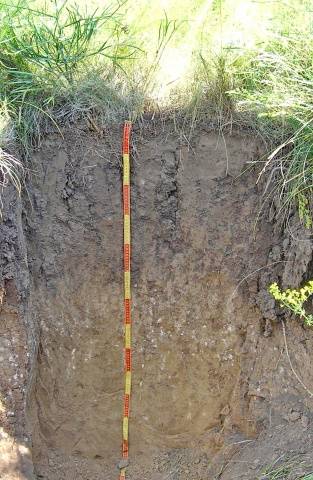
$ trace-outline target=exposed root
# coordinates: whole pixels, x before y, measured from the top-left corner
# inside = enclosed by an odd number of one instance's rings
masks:
[[[284,341],[286,354],[288,359],[289,364],[292,372],[297,380],[308,394],[309,394],[310,397],[313,397],[313,393],[311,391],[303,382],[295,370],[290,357],[288,347],[286,335],[286,328],[285,323],[282,319],[283,333]]]

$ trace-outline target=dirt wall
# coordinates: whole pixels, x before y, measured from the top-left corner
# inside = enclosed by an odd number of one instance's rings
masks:
[[[133,137],[132,176],[132,253],[134,380],[134,392],[131,409],[131,463],[128,478],[198,480],[218,478],[254,478],[264,463],[287,448],[285,442],[305,439],[306,449],[310,448],[310,414],[312,402],[295,379],[285,356],[281,326],[265,288],[271,280],[281,279],[286,283],[299,282],[309,274],[312,251],[311,240],[295,225],[291,235],[275,229],[264,215],[255,223],[261,200],[261,187],[255,186],[255,172],[242,173],[248,162],[261,155],[260,143],[247,134],[233,133],[223,139],[212,131],[197,131],[190,143],[185,143],[165,125],[158,125],[156,131],[135,131]],[[23,333],[28,339],[33,375],[25,373],[28,394],[24,432],[31,432],[33,461],[38,479],[113,479],[120,456],[123,379],[123,306],[120,129],[107,130],[100,137],[82,127],[61,136],[50,135],[33,158],[31,187],[23,202],[20,233],[27,257],[27,283],[24,298],[20,298]],[[287,334],[292,338],[291,351],[297,365],[310,364],[312,335],[298,323],[291,322]],[[256,452],[269,444],[268,435],[281,428],[281,440],[261,455],[252,455],[253,469],[243,465],[249,448]],[[304,381],[310,384],[310,370],[300,369]],[[301,239],[301,252],[296,241],[299,235]]]

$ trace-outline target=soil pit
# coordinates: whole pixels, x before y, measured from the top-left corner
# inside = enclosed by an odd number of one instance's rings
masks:
[[[307,453],[312,447],[311,417],[312,401],[293,376],[285,353],[281,325],[277,321],[273,302],[266,292],[267,284],[278,277],[297,282],[307,276],[312,254],[311,240],[301,231],[302,257],[289,234],[277,230],[262,214],[257,224],[256,218],[261,202],[261,188],[255,185],[255,172],[243,173],[248,162],[259,157],[261,150],[259,142],[247,134],[237,132],[222,138],[214,132],[199,130],[188,145],[183,145],[168,128],[159,126],[156,132],[144,135],[135,129],[133,139],[131,205],[132,209],[133,383],[130,430],[131,458],[128,479],[170,480],[257,479],[266,465],[284,452]],[[118,476],[117,465],[120,459],[123,383],[123,295],[121,173],[120,154],[121,130],[116,128],[100,137],[83,128],[65,134],[63,139],[56,135],[49,135],[33,158],[33,180],[21,214],[24,239],[27,250],[28,282],[23,311],[37,333],[30,342],[36,354],[29,366],[30,375],[27,405],[27,428],[32,434],[32,452],[35,476],[48,480],[110,480]],[[287,336],[296,366],[311,365],[312,334],[296,322],[288,323]],[[310,369],[300,370],[304,381],[310,384]],[[33,478],[29,473],[17,478]]]

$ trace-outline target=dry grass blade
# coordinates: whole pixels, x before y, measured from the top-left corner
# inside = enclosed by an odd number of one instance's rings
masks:
[[[0,148],[0,187],[7,187],[11,183],[16,189],[20,194],[21,190],[21,178],[23,174],[24,170],[21,162],[12,155],[6,152]]]
[[[19,194],[21,193],[22,179],[24,174],[24,170],[23,166],[19,160],[12,155],[0,148],[0,191],[2,192],[4,188],[11,184],[13,185]],[[0,217],[2,217],[2,209],[3,205],[1,192],[0,194]]]

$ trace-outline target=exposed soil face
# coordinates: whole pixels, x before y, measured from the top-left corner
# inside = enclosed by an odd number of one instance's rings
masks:
[[[227,157],[224,142],[213,132],[198,131],[189,146],[183,145],[175,135],[158,127],[158,131],[143,136],[135,130],[132,166],[132,254],[134,385],[131,409],[131,452],[130,479],[181,480],[260,478],[262,466],[291,451],[307,454],[312,448],[311,411],[313,402],[293,375],[285,352],[282,328],[266,289],[270,281],[279,279],[286,285],[297,284],[310,275],[312,246],[307,234],[295,226],[292,236],[274,231],[272,224],[262,217],[255,227],[255,218],[261,201],[253,172],[240,175],[249,160],[260,155],[258,141],[239,132],[226,137]],[[27,345],[24,395],[28,391],[26,424],[24,417],[25,407],[14,407],[22,414],[21,433],[12,433],[12,437],[21,438],[31,431],[35,476],[49,480],[103,480],[118,477],[116,466],[120,458],[123,381],[123,299],[120,129],[108,131],[100,138],[83,128],[66,134],[64,138],[49,136],[33,159],[33,181],[24,210],[12,223],[20,225],[20,245],[27,246],[27,266],[11,273],[19,296],[16,308],[25,324],[20,343]],[[286,325],[290,355],[305,384],[311,385],[312,332],[290,319]],[[29,469],[18,478],[36,478]],[[16,211],[18,200],[14,200],[9,210]],[[20,444],[28,448],[28,437]],[[12,258],[19,264],[16,252]]]

